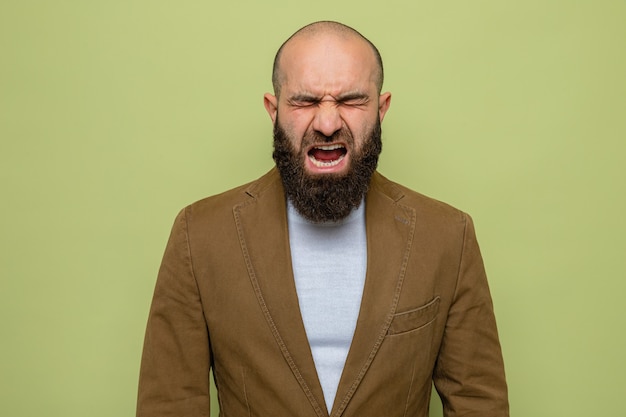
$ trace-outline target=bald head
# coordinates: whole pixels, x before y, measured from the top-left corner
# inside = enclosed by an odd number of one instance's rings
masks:
[[[273,66],[272,81],[275,95],[279,97],[281,88],[285,80],[285,76],[282,59],[284,51],[290,48],[294,44],[300,41],[306,41],[326,39],[336,39],[346,41],[356,41],[365,45],[371,50],[371,55],[373,59],[373,65],[372,74],[379,93],[381,93],[384,75],[382,60],[378,49],[366,38],[353,28],[337,22],[329,21],[320,21],[309,24],[298,30],[281,45],[275,57]],[[370,68],[364,68],[364,70],[370,70]]]

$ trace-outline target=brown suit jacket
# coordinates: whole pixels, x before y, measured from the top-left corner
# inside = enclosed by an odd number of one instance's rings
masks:
[[[137,417],[196,417],[209,415],[209,368],[213,368],[222,417],[321,417],[328,416],[301,317],[291,267],[284,193],[279,175],[275,169],[257,181],[198,202],[184,209],[177,217],[162,262],[151,307],[141,365]],[[433,380],[443,402],[445,416],[508,417],[507,389],[490,294],[471,220],[465,213],[404,188],[375,173],[366,200],[366,220],[368,264],[360,315],[330,416],[362,417],[427,416]]]

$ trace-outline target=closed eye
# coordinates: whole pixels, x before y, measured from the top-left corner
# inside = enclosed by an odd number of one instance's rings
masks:
[[[319,104],[319,101],[291,101],[289,104],[294,107],[298,107],[302,108],[311,107],[316,105]]]
[[[367,94],[359,93],[348,93],[348,94],[341,96],[337,98],[337,102],[343,105],[348,106],[361,106],[365,105],[369,103],[369,97]]]
[[[347,106],[354,107],[367,105],[366,104],[370,101],[365,98],[359,98],[361,99],[356,99],[344,100],[340,101],[340,104]]]

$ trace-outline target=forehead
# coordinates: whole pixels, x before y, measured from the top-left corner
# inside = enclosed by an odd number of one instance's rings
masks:
[[[305,91],[322,94],[335,94],[348,90],[364,90],[374,87],[377,62],[371,47],[363,40],[355,36],[341,36],[329,34],[319,34],[315,36],[304,36],[292,39],[285,47],[280,58],[280,66],[283,78],[282,89],[289,91]]]

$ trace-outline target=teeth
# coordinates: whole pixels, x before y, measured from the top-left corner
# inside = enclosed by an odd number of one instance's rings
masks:
[[[329,151],[337,149],[343,148],[343,146],[338,144],[334,144],[330,145],[323,145],[315,146],[316,149],[319,149]]]
[[[308,156],[310,160],[316,167],[321,167],[319,168],[326,167],[330,167],[338,165],[344,158],[344,155],[340,156],[337,160],[329,161],[320,161],[316,159],[311,155]],[[332,148],[335,149],[337,148]]]

